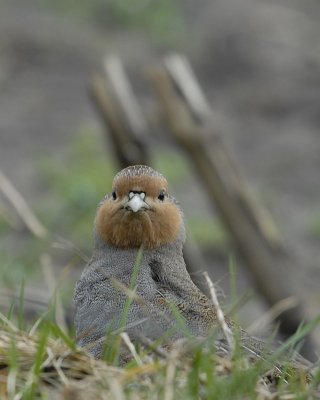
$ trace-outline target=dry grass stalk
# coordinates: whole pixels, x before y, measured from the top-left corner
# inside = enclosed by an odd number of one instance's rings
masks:
[[[134,345],[130,339],[128,334],[125,332],[124,332],[120,334],[120,336],[128,349],[139,366],[141,366],[143,363],[141,359],[138,354]]]
[[[0,312],[0,319],[8,328],[14,332],[17,332],[18,331],[14,324],[9,320],[8,319],[7,317]]]
[[[38,349],[39,340],[36,334],[32,336],[22,333],[0,330],[0,366],[1,370],[9,370],[6,382],[6,391],[13,393],[20,387],[29,386],[37,379],[39,385],[44,387],[51,386],[58,388],[68,387],[72,388],[78,385],[79,380],[85,381],[92,386],[95,383],[99,385],[106,381],[110,382],[121,377],[125,372],[119,368],[112,367],[101,361],[95,360],[83,351],[76,350],[72,350],[59,340],[48,338],[45,347],[45,352],[39,377],[35,377],[32,372],[35,359]],[[13,342],[16,348],[17,358],[15,361],[18,369],[10,368],[12,354],[12,348]],[[17,369],[19,374],[14,374]]]
[[[170,356],[169,355],[163,348],[159,346],[155,346],[155,345],[153,341],[142,334],[140,334],[137,339],[138,339],[141,344],[148,349],[153,353],[158,356],[164,359],[166,359]]]
[[[86,352],[79,350],[72,350],[59,339],[47,338],[44,349],[39,375],[34,375],[34,363],[39,347],[39,338],[37,334],[32,336],[19,332],[0,330],[0,392],[1,398],[21,398],[23,390],[35,384],[39,396],[47,394],[50,399],[64,400],[76,398],[82,400],[105,400],[109,399],[120,400],[131,398],[148,399],[151,393],[162,393],[165,400],[173,400],[179,391],[183,394],[193,367],[192,351],[187,356],[181,344],[174,345],[166,358],[160,361],[153,357],[144,358],[144,364],[130,366],[124,369],[108,365],[104,362],[92,358]],[[298,398],[284,387],[280,394],[274,384],[270,382],[270,371],[258,379],[255,388],[258,400],[266,400],[277,399],[282,400]],[[222,379],[231,375],[237,368],[239,374],[239,363],[224,357],[219,357],[211,353],[207,355],[212,361],[213,368],[211,372]],[[199,386],[206,386],[211,378],[209,374],[199,373]],[[14,342],[16,357],[14,361],[15,368],[10,368],[12,361],[12,346]],[[241,363],[244,372],[249,367],[249,363]],[[305,394],[303,385],[301,385],[301,395]],[[127,391],[132,396],[128,397]]]
[[[178,363],[179,351],[175,350],[173,350],[170,355],[167,366],[166,370],[165,381],[165,385],[164,400],[173,400],[174,398],[174,381],[177,364]]]
[[[216,310],[217,314],[217,318],[227,342],[230,349],[231,358],[232,357],[234,350],[235,346],[233,334],[231,330],[227,324],[223,313],[217,298],[213,283],[210,278],[207,272],[205,270],[204,275],[209,288],[211,299]]]
[[[10,202],[20,217],[31,232],[37,237],[41,239],[46,238],[48,233],[47,230],[44,226],[35,215],[19,192],[15,188],[7,177],[0,170],[0,189]]]
[[[86,254],[77,246],[72,242],[71,241],[66,239],[59,235],[59,236],[56,237],[56,241],[52,242],[52,247],[58,249],[62,249],[73,253],[79,256],[83,261],[87,263],[90,261],[90,257]]]

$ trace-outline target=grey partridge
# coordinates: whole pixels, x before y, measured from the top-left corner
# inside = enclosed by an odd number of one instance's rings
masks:
[[[147,166],[137,165],[123,169],[113,179],[112,194],[105,197],[98,207],[95,220],[93,255],[77,283],[74,296],[76,333],[79,345],[88,349],[94,357],[101,358],[106,334],[116,332],[122,327],[134,342],[141,334],[153,341],[165,335],[169,341],[183,337],[187,333],[196,337],[206,337],[211,328],[219,328],[216,310],[211,300],[204,295],[193,282],[188,274],[182,252],[185,239],[185,229],[182,212],[176,200],[168,194],[168,184],[163,175]],[[129,287],[139,248],[143,250],[136,278],[135,295],[128,310],[123,328],[123,314],[128,296],[128,291],[124,289]],[[243,330],[239,328],[241,345],[250,353],[257,355],[264,351],[264,345],[262,341],[251,337]],[[235,324],[226,317],[227,323],[232,330]],[[184,328],[177,322],[177,311],[181,318]]]

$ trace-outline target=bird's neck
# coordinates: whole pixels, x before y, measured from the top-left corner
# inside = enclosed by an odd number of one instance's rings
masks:
[[[110,263],[114,262],[116,266],[120,259],[124,259],[128,261],[128,265],[133,265],[138,255],[139,248],[130,248],[126,249],[118,248],[106,242],[97,235],[95,235],[94,245],[93,258],[97,260],[106,260],[106,256]],[[160,246],[156,248],[152,249],[142,249],[143,259],[148,262],[155,259],[162,260],[162,262],[166,263],[166,261],[182,257],[182,250],[184,242],[184,236],[182,233],[174,242]]]

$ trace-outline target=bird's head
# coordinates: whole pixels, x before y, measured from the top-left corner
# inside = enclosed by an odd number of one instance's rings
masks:
[[[174,198],[170,197],[167,191],[168,185],[164,176],[147,166],[139,165],[128,167],[122,170],[114,177],[112,190],[112,195],[107,195],[98,208],[95,222],[96,230],[96,234],[104,241],[116,247],[123,248],[134,248],[142,246],[145,249],[153,249],[165,244],[173,242],[177,239],[183,225],[182,214]]]

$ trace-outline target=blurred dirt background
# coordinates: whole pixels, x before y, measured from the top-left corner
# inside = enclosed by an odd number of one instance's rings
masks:
[[[129,2],[87,1],[73,2],[29,0],[0,0],[0,167],[32,207],[46,202],[51,195],[51,181],[38,177],[37,160],[47,157],[68,175],[67,149],[79,133],[87,129],[101,146],[105,146],[103,129],[87,95],[87,86],[94,72],[101,69],[103,57],[108,54],[119,54],[134,79],[137,90],[144,100],[150,95],[142,80],[143,66],[160,61],[161,55],[173,51],[181,51],[187,55],[216,115],[216,122],[234,156],[243,169],[259,200],[270,210],[287,242],[293,249],[298,266],[279,275],[303,301],[309,318],[316,317],[320,308],[320,42],[320,2],[314,1],[210,0],[164,2],[159,6],[160,1],[140,1],[134,6]],[[203,220],[213,212],[191,172],[174,183],[175,194],[180,201],[187,217]],[[207,243],[204,248],[213,279],[228,293],[229,284],[228,269],[229,245],[222,251]],[[2,227],[0,249],[5,264],[13,266],[9,258],[23,256],[28,249],[25,231],[10,231]],[[245,325],[251,325],[266,307],[257,294],[255,300],[245,306],[241,313]],[[238,291],[242,293],[252,288],[252,282],[236,254]],[[42,279],[33,274],[26,286],[43,288]],[[91,226],[85,239],[88,255],[91,247]],[[55,233],[63,235],[57,216]],[[106,157],[112,160],[112,151],[106,145]],[[172,154],[177,150],[166,140]],[[81,272],[81,262],[74,276]],[[117,169],[114,165],[108,176]],[[67,237],[77,243],[73,235]],[[92,207],[90,218],[95,214]],[[93,204],[99,201],[98,195]]]

